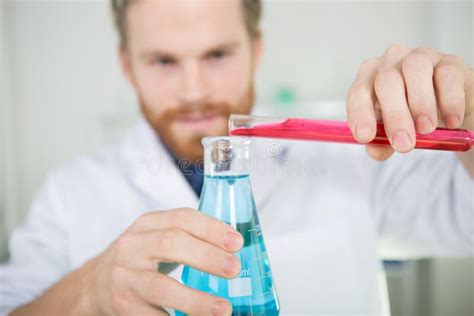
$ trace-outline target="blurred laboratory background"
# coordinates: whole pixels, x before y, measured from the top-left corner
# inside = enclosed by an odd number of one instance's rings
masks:
[[[50,168],[81,153],[93,152],[102,145],[116,140],[139,116],[134,96],[121,74],[116,56],[117,44],[110,13],[108,1],[84,1],[0,0],[0,262],[8,257],[7,240],[11,229],[22,221],[35,193]],[[263,29],[264,43],[264,56],[257,82],[257,112],[285,115],[344,119],[346,94],[360,65],[365,59],[381,55],[392,43],[401,43],[414,47],[424,46],[460,56],[472,67],[474,66],[473,1],[264,1]],[[386,268],[392,315],[474,315],[474,258],[456,258],[405,260],[386,258]]]

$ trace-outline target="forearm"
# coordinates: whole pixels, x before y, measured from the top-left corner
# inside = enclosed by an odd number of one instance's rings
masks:
[[[80,268],[68,274],[39,297],[33,301],[16,309],[10,315],[12,316],[33,315],[97,315],[94,302],[89,289],[90,287],[89,272],[93,267],[92,260]]]

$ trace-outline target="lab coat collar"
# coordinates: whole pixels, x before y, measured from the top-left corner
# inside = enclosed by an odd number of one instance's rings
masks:
[[[179,207],[188,207],[197,208],[198,199],[193,190],[175,164],[173,158],[166,149],[155,132],[144,118],[140,118],[139,122],[135,125],[125,138],[121,146],[120,158],[123,165],[127,180],[142,194],[149,200],[152,207],[164,210]]]
[[[130,184],[147,197],[152,207],[165,210],[180,207],[198,208],[198,198],[189,184],[178,168],[156,133],[145,119],[141,118],[121,143],[119,156],[121,168]],[[252,187],[257,208],[263,208],[273,192],[284,180],[283,164],[289,150],[289,146],[275,141],[253,140],[251,150],[253,154],[251,176]]]

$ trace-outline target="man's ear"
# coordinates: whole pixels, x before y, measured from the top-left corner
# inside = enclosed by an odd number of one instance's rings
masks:
[[[135,87],[134,77],[133,76],[131,63],[129,54],[125,48],[121,45],[119,45],[117,50],[121,68],[123,73],[125,76],[128,82],[134,87]]]
[[[253,45],[252,49],[253,55],[253,70],[254,72],[260,67],[262,55],[263,46],[262,37],[259,33],[253,40]]]

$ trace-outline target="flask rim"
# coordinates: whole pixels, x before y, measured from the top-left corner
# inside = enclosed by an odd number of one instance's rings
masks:
[[[219,142],[220,141],[225,141],[226,145],[228,148],[245,146],[246,147],[250,145],[252,141],[249,137],[237,136],[210,136],[202,138],[201,142],[204,147],[212,146],[214,144]]]

